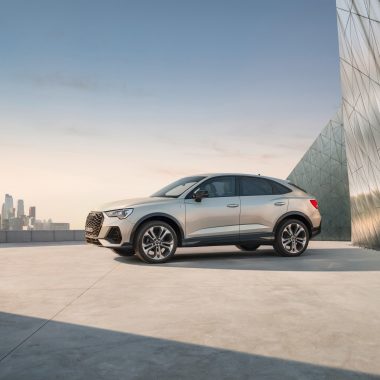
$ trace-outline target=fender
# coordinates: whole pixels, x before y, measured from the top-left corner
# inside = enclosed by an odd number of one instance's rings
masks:
[[[310,236],[312,236],[312,231],[313,225],[309,217],[303,213],[298,211],[291,211],[282,215],[277,221],[273,229],[273,233],[275,233],[278,227],[278,226],[283,220],[292,216],[299,216],[306,220],[309,233]]]
[[[155,212],[144,216],[137,221],[133,227],[131,232],[130,241],[133,242],[135,234],[138,228],[147,220],[155,218],[165,218],[171,220],[176,226],[180,232],[179,238],[181,242],[184,238],[184,232],[182,227],[179,221],[171,215],[164,213]]]

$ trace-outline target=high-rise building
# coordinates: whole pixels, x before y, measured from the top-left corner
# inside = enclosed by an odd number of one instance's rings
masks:
[[[17,206],[17,217],[20,218],[24,216],[25,215],[24,208],[24,202],[21,198],[19,201],[18,199]]]
[[[6,208],[5,203],[2,204],[1,215],[1,222],[0,229],[5,229],[4,223],[6,222],[4,222],[6,219]]]
[[[341,195],[342,189],[349,187],[350,200],[351,238],[354,244],[370,248],[380,249],[380,1],[370,0],[337,0],[337,10],[342,98],[342,114],[341,119],[344,133],[341,137],[332,135],[326,137],[324,130],[317,140],[326,140],[318,153],[312,146],[310,154],[307,153],[289,177],[297,184],[319,197],[321,201],[322,229],[329,238],[338,239],[343,230],[337,227],[332,217],[338,220],[343,218],[341,228],[345,225],[347,215],[345,202],[337,199],[331,207],[324,208],[324,203],[328,204],[325,185],[328,178],[332,198],[337,191]],[[314,155],[315,160],[314,165],[320,168],[319,186],[312,177],[316,172],[304,170],[311,163],[310,155]],[[342,140],[347,162],[347,167],[343,156],[337,160],[333,158],[334,150],[343,151],[336,142]],[[349,186],[344,186],[346,170]]]
[[[29,217],[32,218],[36,218],[36,208],[35,206],[31,206],[30,208],[29,206]]]
[[[31,206],[30,208],[29,206],[29,227],[32,228],[34,227],[36,220],[36,208],[35,206]]]
[[[13,217],[13,198],[11,195],[7,194],[5,196],[4,207],[4,211],[3,216],[4,214],[4,219],[11,219],[9,218]]]

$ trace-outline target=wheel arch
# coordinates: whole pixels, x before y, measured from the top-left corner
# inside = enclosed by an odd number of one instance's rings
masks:
[[[160,221],[164,222],[168,224],[173,228],[177,235],[178,241],[178,246],[181,246],[184,238],[184,232],[179,221],[175,218],[167,214],[163,213],[153,213],[145,216],[137,221],[134,226],[131,233],[130,241],[133,243],[137,232],[142,225],[148,222],[153,221]]]
[[[313,224],[308,216],[301,212],[293,211],[291,211],[281,216],[277,221],[273,230],[274,234],[276,235],[277,230],[280,224],[284,221],[290,219],[295,219],[300,221],[304,223],[308,229],[309,237],[310,239],[312,236],[312,228]]]

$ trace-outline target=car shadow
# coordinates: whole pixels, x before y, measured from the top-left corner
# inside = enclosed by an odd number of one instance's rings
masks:
[[[380,271],[380,254],[375,251],[357,248],[309,248],[302,256],[296,257],[283,257],[276,255],[273,249],[269,249],[262,248],[254,252],[228,251],[218,252],[216,247],[212,247],[212,253],[207,247],[196,252],[187,252],[181,249],[169,262],[157,265],[171,267],[209,269],[247,270],[282,271],[314,271],[318,272],[361,271]],[[140,261],[136,256],[131,257],[115,257],[115,261],[131,265],[149,265]]]

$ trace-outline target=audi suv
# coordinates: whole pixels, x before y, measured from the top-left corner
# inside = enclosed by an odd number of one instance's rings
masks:
[[[318,202],[314,197],[295,185],[287,181],[258,175],[236,174],[205,174],[183,178],[163,188],[149,197],[129,199],[107,204],[89,213],[86,221],[85,234],[87,242],[111,249],[121,255],[127,256],[136,254],[143,261],[149,263],[163,263],[172,258],[178,247],[188,247],[222,245],[235,245],[242,251],[253,251],[262,245],[272,245],[278,254],[289,257],[300,256],[306,249],[310,239],[321,231],[321,218],[318,208]]]

